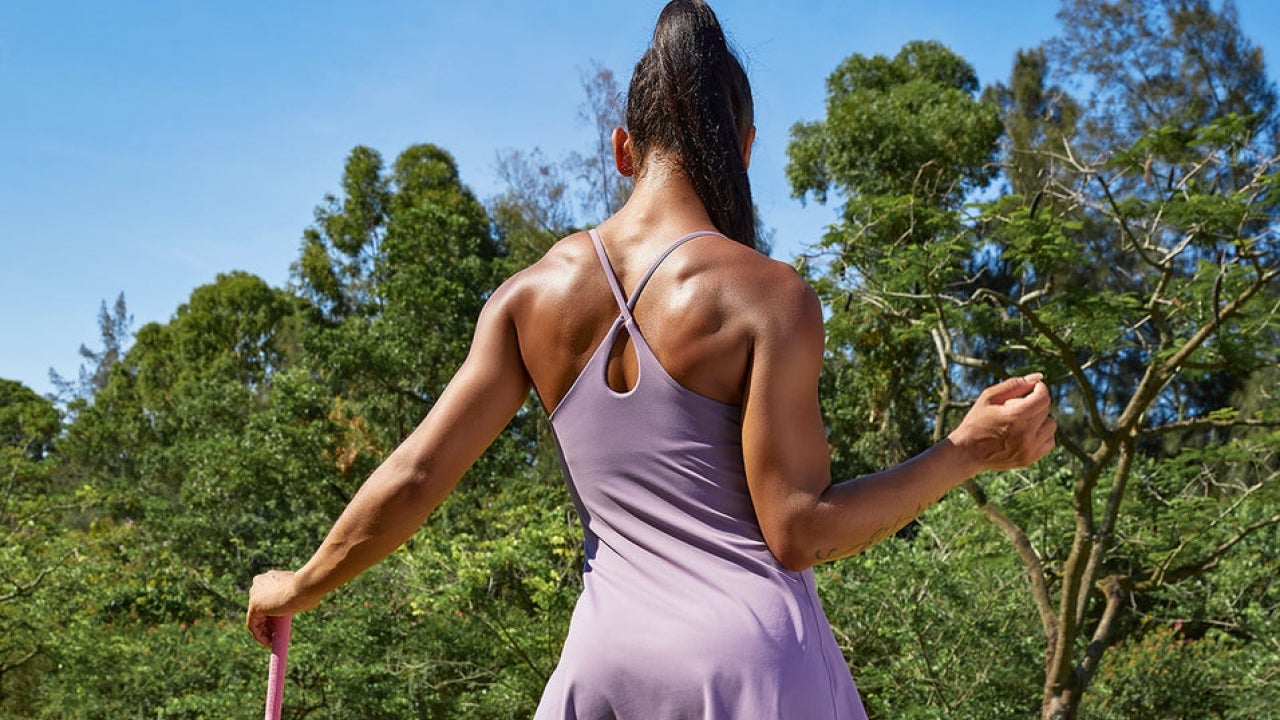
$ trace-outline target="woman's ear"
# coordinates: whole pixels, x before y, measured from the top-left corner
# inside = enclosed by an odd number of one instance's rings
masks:
[[[629,135],[622,127],[615,127],[611,136],[616,168],[623,177],[630,177],[634,176],[633,146]]]
[[[743,154],[744,168],[749,168],[751,159],[751,155],[756,135],[756,128],[753,124],[744,135],[742,152]]]

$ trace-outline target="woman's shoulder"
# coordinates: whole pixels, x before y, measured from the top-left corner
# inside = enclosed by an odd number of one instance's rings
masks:
[[[516,290],[535,290],[552,288],[572,281],[584,273],[590,262],[596,262],[588,232],[577,232],[560,239],[549,248],[535,261],[511,275],[500,287],[508,292]]]
[[[720,291],[730,293],[752,307],[754,317],[777,322],[790,322],[803,315],[812,315],[814,310],[820,310],[820,304],[813,288],[792,265],[770,257],[751,248],[732,241],[717,243],[712,257],[704,256],[709,268],[713,268]]]
[[[594,266],[599,267],[587,232],[578,232],[562,238],[549,248],[539,259],[508,277],[494,292],[490,299],[490,304],[499,304],[512,312],[549,304],[559,304],[582,290],[591,280],[590,274]]]

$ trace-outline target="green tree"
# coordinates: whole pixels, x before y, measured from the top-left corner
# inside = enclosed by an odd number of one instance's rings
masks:
[[[1061,87],[1048,84],[1049,64],[1047,54],[1043,47],[1017,51],[1008,86],[998,82],[983,90],[983,101],[998,105],[1004,128],[1002,155],[1010,160],[1002,168],[1011,190],[1035,203],[1053,201],[1044,194],[1048,179],[1063,172],[1062,163],[1055,160],[1066,141],[1074,137],[1081,109],[1076,101]]]
[[[971,67],[944,47],[931,41],[907,44],[894,58],[851,56],[828,77],[827,119],[793,126],[787,174],[797,198],[842,199],[839,221],[824,241],[800,261],[831,312],[827,325],[828,357],[823,379],[824,408],[833,440],[833,472],[849,477],[899,462],[923,449],[930,441],[924,391],[937,384],[929,334],[866,295],[855,298],[854,290],[864,278],[913,271],[898,255],[923,256],[929,270],[901,276],[907,288],[940,288],[959,277],[959,269],[945,265],[950,238],[964,230],[957,212],[968,192],[986,185],[994,175],[995,142],[1001,130],[995,108],[974,98],[979,83]],[[919,360],[907,368],[900,362],[905,356]]]
[[[961,718],[993,720],[1022,720],[1035,714],[1038,703],[1040,645],[1035,612],[1021,597],[1025,577],[1018,559],[1005,551],[1004,539],[992,525],[973,522],[965,497],[951,496],[923,515],[911,538],[890,538],[858,556],[816,569],[818,585],[842,651],[850,659],[869,717],[914,720]],[[1012,488],[1024,488],[1034,480],[1049,480],[1034,470],[1035,474],[1001,478]]]
[[[80,367],[77,380],[71,380],[63,377],[53,369],[49,370],[50,379],[62,401],[67,404],[73,413],[106,385],[112,368],[123,356],[132,335],[133,318],[128,312],[123,291],[109,310],[105,299],[100,305],[98,323],[102,347],[96,351],[82,344],[78,352],[85,361]]]
[[[1093,104],[1074,133],[1067,113],[1032,112],[1040,127],[1028,133],[1026,110],[1059,93],[1044,89],[1038,55],[1020,55],[1011,91],[993,91],[1016,135],[1006,145],[1011,191],[982,206],[980,216],[961,212],[965,182],[921,183],[961,157],[982,157],[982,139],[974,136],[972,155],[937,144],[921,157],[892,151],[920,135],[910,115],[928,112],[883,101],[876,109],[886,115],[872,122],[841,106],[840,70],[833,77],[827,119],[819,132],[802,128],[794,134],[789,172],[796,193],[837,191],[845,200],[842,221],[824,241],[823,286],[831,306],[834,342],[843,343],[841,315],[860,306],[875,311],[866,326],[886,328],[873,347],[835,345],[836,359],[857,356],[933,345],[927,400],[933,437],[941,437],[973,387],[1006,375],[1044,369],[1056,391],[1063,459],[1071,474],[1031,490],[988,477],[965,485],[984,516],[1005,535],[1023,563],[1045,650],[1041,713],[1044,718],[1074,718],[1110,646],[1142,630],[1133,613],[1169,612],[1190,585],[1207,586],[1247,548],[1267,547],[1276,523],[1276,431],[1277,323],[1272,309],[1278,294],[1276,162],[1264,104],[1249,113],[1199,111],[1201,86],[1192,81],[1148,104],[1169,110],[1130,133],[1099,117],[1111,105]],[[1070,3],[1064,13],[1070,39],[1079,13],[1092,12],[1114,32],[1165,32],[1129,18],[1136,4]],[[1204,3],[1167,3],[1168,28],[1181,28],[1178,12],[1215,23],[1214,48],[1245,47],[1229,10],[1209,15]],[[1244,606],[1219,617],[1257,646],[1261,629]],[[1134,88],[1093,75],[1099,97],[1122,98]],[[884,387],[856,372],[845,387]],[[1246,607],[1270,597],[1246,583]],[[869,143],[881,126],[894,138]],[[967,137],[948,124],[939,136]],[[841,69],[873,63],[850,59]],[[845,147],[865,150],[844,160]],[[1024,193],[1044,193],[1044,204]]]
[[[406,548],[339,596],[343,605],[368,582],[395,590],[364,596],[371,603],[391,603],[404,640],[423,650],[410,655],[394,648],[374,654],[361,671],[403,683],[414,692],[397,691],[416,712],[431,716],[468,718],[524,716],[532,710],[556,658],[578,585],[576,569],[580,562],[576,528],[545,424],[532,401]],[[436,147],[422,144],[402,153],[386,182],[360,185],[387,189],[381,217],[365,286],[370,301],[362,312],[341,316],[323,309],[317,323],[305,333],[306,362],[336,401],[335,413],[351,438],[337,458],[353,477],[349,490],[426,412],[466,352],[475,316],[500,277],[548,247],[552,228],[568,221],[570,196],[539,171],[528,172],[527,206],[509,202],[511,223],[490,219],[461,182],[451,156]],[[323,228],[336,222],[322,208],[296,268],[302,293],[310,298],[320,287],[314,278],[341,277],[335,262],[328,274],[307,271],[307,255],[319,238],[329,259],[337,255]],[[362,610],[354,618],[320,614],[338,638],[358,635],[370,620]],[[328,208],[365,207],[374,203],[347,199],[330,202]],[[560,208],[550,220],[536,220],[544,208]],[[525,248],[515,242],[516,231],[534,239]],[[315,641],[327,645],[337,641],[326,636]]]
[[[58,523],[66,500],[53,491],[47,458],[62,421],[52,403],[18,382],[0,379],[0,558],[0,624],[5,628],[0,637],[0,717],[19,717],[29,710],[30,687],[37,682],[44,665],[42,656],[50,640],[47,627],[48,615],[40,611],[65,569],[70,551],[59,542]]]
[[[316,224],[304,232],[301,257],[294,267],[301,293],[316,306],[325,318],[336,321],[352,316],[368,315],[376,311],[376,300],[372,293],[374,262],[384,235],[390,191],[381,156],[376,150],[359,145],[348,155],[342,178],[343,198],[328,194],[315,212]]]
[[[490,235],[489,218],[470,190],[461,183],[456,163],[447,151],[432,145],[415,145],[402,152],[389,172],[376,151],[358,146],[348,158],[343,177],[343,198],[328,197],[316,213],[317,223],[304,233],[302,254],[294,269],[298,291],[314,303],[319,316],[304,337],[310,363],[334,395],[343,397],[361,416],[375,414],[389,421],[374,428],[379,445],[389,449],[419,421],[465,355],[476,316],[497,281],[498,246]]]
[[[199,707],[211,717],[243,705],[243,681],[228,683],[235,670],[253,665],[251,648],[242,642],[240,654],[228,653],[227,631],[213,628],[239,625],[242,574],[300,555],[344,500],[329,489],[337,470],[327,452],[339,446],[340,426],[329,419],[331,399],[316,391],[306,373],[289,369],[296,357],[300,301],[251,275],[231,272],[196,290],[167,324],[151,323],[140,329],[132,347],[112,366],[106,382],[72,420],[57,442],[53,478],[95,504],[59,514],[60,541],[76,551],[54,594],[46,596],[38,618],[63,618],[42,626],[46,638],[56,631],[58,642],[49,642],[42,681],[29,692],[35,711],[23,717],[129,717],[145,706],[164,716],[189,716]],[[225,674],[202,675],[188,671],[189,664],[226,668]]]

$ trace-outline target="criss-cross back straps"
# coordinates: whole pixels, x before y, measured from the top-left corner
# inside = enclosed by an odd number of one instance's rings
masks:
[[[662,262],[676,249],[689,240],[708,235],[722,235],[721,233],[706,230],[693,232],[678,239],[660,253],[639,282],[629,298],[624,294],[597,230],[593,228],[589,232],[598,256],[622,316],[629,325],[634,323],[632,312],[641,293]]]

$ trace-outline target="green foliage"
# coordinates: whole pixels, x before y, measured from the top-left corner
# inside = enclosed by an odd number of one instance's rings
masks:
[[[1041,657],[1039,631],[1034,613],[1019,597],[1026,580],[1017,560],[1005,552],[1002,538],[961,498],[950,498],[926,513],[909,536],[887,540],[857,557],[816,570],[819,586],[829,616],[871,717],[923,719],[930,718],[1027,718],[1035,712]]]
[[[329,197],[316,213],[317,223],[305,232],[301,259],[293,266],[300,293],[314,302],[319,318],[302,334],[309,368],[358,415],[386,418],[373,432],[378,445],[387,449],[396,443],[421,419],[465,355],[476,315],[499,279],[499,248],[490,235],[488,215],[469,190],[461,184],[454,158],[441,148],[423,144],[405,149],[387,174],[376,151],[358,147],[348,159],[343,181],[344,198]]]
[[[993,175],[992,158],[1000,127],[994,107],[974,101],[978,78],[966,62],[935,42],[913,42],[905,46],[893,59],[855,55],[844,61],[828,79],[827,118],[823,121],[796,124],[792,129],[787,174],[797,198],[811,193],[822,203],[834,189],[850,200],[860,196],[917,196],[928,206],[956,207],[968,190],[984,185]]]
[[[898,463],[927,446],[931,427],[927,406],[919,400],[934,386],[935,351],[928,331],[857,288],[882,277],[893,277],[902,293],[916,295],[946,288],[958,279],[956,257],[965,250],[955,210],[967,192],[985,185],[991,179],[999,125],[995,108],[973,98],[978,82],[969,64],[937,43],[910,42],[893,59],[855,55],[844,61],[828,79],[827,118],[822,121],[798,124],[792,129],[787,172],[794,193],[801,198],[811,193],[823,203],[831,193],[843,198],[842,221],[831,229],[815,256],[815,287],[831,311],[827,324],[828,358],[822,390],[837,477],[845,477]],[[904,356],[918,361],[903,368]]]
[[[32,462],[41,461],[51,448],[54,439],[60,428],[61,418],[54,405],[22,384],[12,380],[0,379],[0,446],[7,451],[16,451],[17,456]]]
[[[1276,574],[1280,560],[1280,436],[1277,209],[1274,94],[1229,5],[1217,13],[1204,2],[1066,2],[1064,36],[1046,49],[1019,53],[1010,82],[979,92],[972,67],[937,43],[911,43],[893,58],[852,56],[831,74],[826,118],[794,126],[788,177],[797,196],[841,200],[837,223],[801,264],[828,307],[828,360],[820,383],[836,476],[851,477],[907,458],[943,434],[977,386],[1006,374],[1045,370],[1054,386],[1062,450],[1034,469],[984,477],[968,488],[974,501],[951,497],[885,544],[817,573],[827,610],[873,716],[1012,718],[1059,711],[1066,717],[1264,717],[1277,703]],[[424,415],[466,353],[476,313],[502,277],[532,261],[576,220],[573,189],[609,175],[604,138],[617,102],[603,70],[586,82],[597,144],[590,157],[555,164],[537,154],[505,156],[510,192],[481,207],[447,151],[427,143],[405,149],[388,168],[376,150],[357,146],[303,235],[292,288],[273,288],[248,273],[228,273],[194,292],[168,322],[143,326],[132,343],[123,299],[100,313],[102,349],[86,352],[80,386],[64,383],[65,412],[14,382],[0,383],[0,718],[257,717],[267,657],[241,628],[244,592],[257,571],[302,564],[368,472]],[[546,423],[532,400],[409,545],[296,621],[287,713],[297,717],[528,718],[557,657],[579,587],[580,539]],[[1007,188],[966,206],[995,176],[1000,152]],[[1099,94],[1079,104],[1064,91],[1084,78]]]
[[[1124,720],[1137,717],[1181,719],[1226,717],[1236,690],[1232,686],[1234,678],[1230,662],[1231,642],[1218,632],[1193,640],[1184,637],[1181,620],[1171,626],[1152,626],[1133,640],[1113,649],[1108,655],[1108,662],[1099,675],[1096,689],[1080,716],[1093,720]]]
[[[46,644],[44,623],[49,615],[38,611],[54,594],[74,549],[60,540],[58,522],[64,504],[73,505],[76,498],[59,496],[50,478],[50,462],[47,457],[59,427],[60,415],[50,402],[16,381],[0,379],[0,624],[5,630],[0,636],[0,717],[20,715],[31,707],[25,698],[37,682],[45,659]]]
[[[200,645],[188,645],[187,628],[225,649],[230,643],[212,613],[219,600],[206,589],[209,580],[183,566],[169,547],[146,541],[145,529],[136,524],[100,520],[69,534],[66,541],[77,550],[53,593],[36,609],[40,616],[61,618],[56,627],[46,628],[45,653],[41,665],[44,681],[37,687],[28,718],[151,717],[189,717],[193,714],[168,714],[163,707],[194,691],[193,685],[210,685],[234,673],[234,658],[211,651],[203,657],[191,657],[191,650],[201,651]],[[213,712],[228,705],[209,705]]]
[[[1033,203],[1044,202],[1043,192],[1046,178],[1061,171],[1061,163],[1054,157],[1064,146],[1064,142],[1074,135],[1081,108],[1062,88],[1048,84],[1050,68],[1045,48],[1017,51],[1008,85],[997,82],[983,90],[983,100],[998,105],[1004,126],[1003,150],[1006,157],[1017,158],[1017,162],[1007,163],[1004,168],[1005,175],[1013,192],[1024,196]]]
[[[499,277],[503,260],[485,211],[462,184],[452,156],[436,146],[418,145],[400,154],[388,172],[372,149],[357,148],[347,162],[342,199],[328,197],[304,237],[294,291],[272,288],[253,275],[231,272],[196,290],[167,323],[150,323],[103,371],[104,382],[89,397],[72,401],[72,421],[64,428],[51,404],[13,383],[0,383],[0,428],[8,486],[3,578],[24,590],[11,604],[0,589],[0,616],[8,627],[0,652],[0,717],[249,717],[260,712],[266,656],[240,627],[247,584],[258,571],[303,564],[371,468],[426,412],[466,353],[475,317]],[[531,405],[482,459],[418,541],[297,621],[290,673],[290,712],[318,718],[379,717],[511,718],[529,716],[558,652],[579,585],[580,541],[550,442]]]

